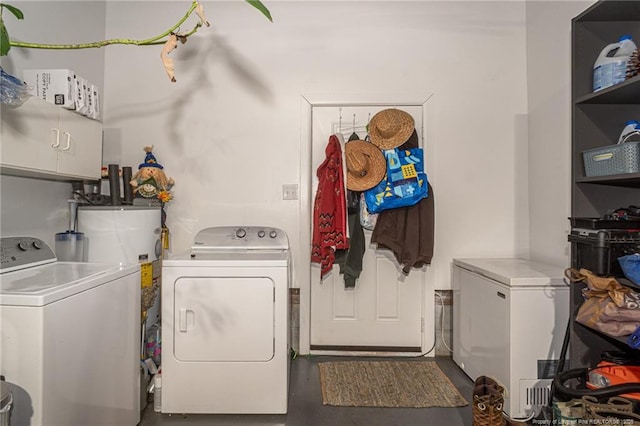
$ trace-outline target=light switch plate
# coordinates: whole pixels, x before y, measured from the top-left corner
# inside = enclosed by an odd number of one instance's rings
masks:
[[[296,184],[283,184],[282,187],[282,199],[285,200],[296,200],[299,198],[298,191],[298,185]]]

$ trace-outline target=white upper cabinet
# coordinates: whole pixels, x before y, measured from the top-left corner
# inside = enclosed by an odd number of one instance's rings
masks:
[[[0,135],[0,171],[4,174],[8,174],[66,180],[100,179],[102,147],[102,124],[98,121],[90,119],[74,112],[32,97],[20,107],[14,109],[2,104]]]

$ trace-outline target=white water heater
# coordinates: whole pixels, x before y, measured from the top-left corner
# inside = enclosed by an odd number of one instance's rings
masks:
[[[145,289],[158,287],[161,269],[160,264],[160,258],[162,253],[161,236],[161,207],[133,206],[82,206],[78,208],[78,230],[84,233],[86,258],[88,262],[131,264],[141,263],[141,285],[144,297]],[[152,307],[147,310],[147,328],[156,323],[160,316],[160,308],[159,297],[156,297]],[[155,293],[159,294],[159,288]]]

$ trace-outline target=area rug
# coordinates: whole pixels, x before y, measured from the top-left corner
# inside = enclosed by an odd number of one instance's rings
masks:
[[[461,407],[469,404],[434,361],[413,361],[391,360],[389,361],[344,361],[319,363],[321,390],[324,405],[358,407],[409,407],[413,408],[432,407]]]

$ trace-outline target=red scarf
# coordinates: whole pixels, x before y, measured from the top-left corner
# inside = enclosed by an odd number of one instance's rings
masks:
[[[332,135],[325,150],[326,160],[318,167],[317,174],[319,181],[314,203],[312,248],[311,261],[321,265],[321,278],[331,271],[335,260],[335,250],[347,249],[349,245],[346,233],[346,205],[341,146],[337,137]]]

